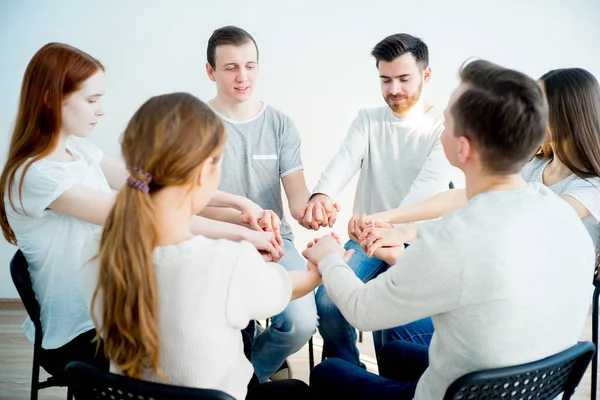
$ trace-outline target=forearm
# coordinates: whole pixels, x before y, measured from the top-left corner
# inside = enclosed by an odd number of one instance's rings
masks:
[[[291,283],[292,288],[292,292],[290,301],[302,297],[311,292],[319,286],[320,286],[322,282],[321,277],[319,273],[315,271],[288,271]]]
[[[213,196],[209,201],[208,206],[213,207],[228,207],[232,208],[236,210],[242,210],[244,203],[251,201],[244,197],[231,194],[218,190],[217,190]]]
[[[200,216],[204,217],[211,220],[219,221],[231,224],[245,226],[241,221],[241,212],[236,210],[232,208],[225,208],[215,206],[211,207],[206,207],[200,212]]]
[[[309,201],[310,195],[308,189],[305,185],[304,188],[294,192],[292,192],[291,196],[288,196],[288,200],[289,208],[291,214],[294,218],[301,213],[305,204]]]
[[[466,193],[464,189],[452,189],[440,193],[436,195],[416,203],[407,206],[403,206],[390,210],[370,215],[371,220],[378,220],[383,222],[396,223],[406,223],[426,220],[438,218],[447,213],[463,207],[467,202]]]
[[[227,239],[237,241],[245,240],[250,230],[238,225],[210,219],[199,216],[193,216],[190,222],[190,228],[193,234],[197,234],[214,239]]]

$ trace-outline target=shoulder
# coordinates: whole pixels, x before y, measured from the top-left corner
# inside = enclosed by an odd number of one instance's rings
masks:
[[[103,153],[101,149],[97,146],[85,138],[81,138],[71,135],[67,141],[66,146],[69,150],[74,151],[79,156],[83,158],[87,161],[91,163],[100,163]]]
[[[279,109],[265,103],[264,112],[264,116],[269,120],[282,125],[282,126],[286,127],[294,125],[294,122],[291,117]]]
[[[527,181],[532,181],[534,173],[548,161],[547,159],[536,155],[528,162],[524,165],[521,171],[523,178]]]

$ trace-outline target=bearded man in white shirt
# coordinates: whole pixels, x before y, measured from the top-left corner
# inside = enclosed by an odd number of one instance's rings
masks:
[[[305,228],[317,230],[322,226],[332,227],[339,207],[332,200],[349,182],[356,173],[360,171],[353,212],[348,228],[349,240],[344,247],[355,251],[349,265],[363,282],[367,282],[391,267],[385,260],[389,249],[381,247],[372,257],[368,257],[357,240],[368,222],[364,216],[422,200],[448,189],[452,168],[445,156],[440,140],[443,129],[443,110],[425,103],[423,97],[423,88],[431,77],[428,47],[422,40],[405,33],[399,33],[385,38],[374,47],[371,54],[375,59],[379,74],[382,93],[387,105],[377,108],[360,110],[339,150],[323,173],[310,199],[297,219]],[[324,340],[324,356],[340,358],[356,365],[362,365],[356,345],[356,331],[346,320],[327,294],[325,287],[321,285],[316,294],[320,333]],[[431,321],[427,319],[410,325],[373,333],[376,355],[385,342],[401,339],[428,345],[433,333]]]

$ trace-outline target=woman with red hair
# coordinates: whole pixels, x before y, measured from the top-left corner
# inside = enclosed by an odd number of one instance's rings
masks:
[[[113,190],[118,190],[125,184],[128,174],[123,163],[107,156],[97,147],[85,139],[103,115],[102,98],[105,89],[103,64],[83,51],[62,43],[48,43],[37,52],[28,65],[23,78],[17,117],[9,149],[8,159],[0,177],[0,223],[4,237],[23,252],[27,260],[35,294],[41,309],[41,322],[43,330],[41,365],[52,375],[60,374],[69,361],[80,360],[107,370],[108,362],[92,341],[96,334],[89,310],[81,294],[76,273],[83,264],[81,252],[86,239],[104,223],[115,201]],[[266,226],[276,232],[258,232],[239,226],[194,217],[190,222],[192,231],[211,237],[250,241],[268,261],[277,261],[282,254],[277,238],[277,220],[247,199],[219,192],[211,200],[211,205],[237,208],[240,212],[240,223],[254,221],[253,228]],[[34,338],[34,327],[30,320],[23,325],[30,340]]]

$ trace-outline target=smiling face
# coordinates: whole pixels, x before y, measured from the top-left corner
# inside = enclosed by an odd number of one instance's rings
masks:
[[[102,104],[102,98],[105,88],[104,77],[104,73],[100,70],[84,81],[80,88],[67,97],[63,102],[62,107],[62,131],[67,134],[72,134],[79,137],[87,137],[98,122],[100,117],[104,115]]]
[[[424,84],[429,81],[431,74],[431,68],[427,67],[423,69],[420,67],[412,53],[406,53],[390,62],[380,60],[378,67],[382,94],[386,102],[394,113],[401,116],[413,108],[421,97]]]
[[[216,83],[218,95],[223,97],[229,101],[238,102],[244,102],[251,98],[258,73],[258,61],[257,48],[251,40],[239,46],[227,44],[217,46],[215,50],[215,65],[214,69],[208,62],[206,66],[208,75],[211,80]]]

